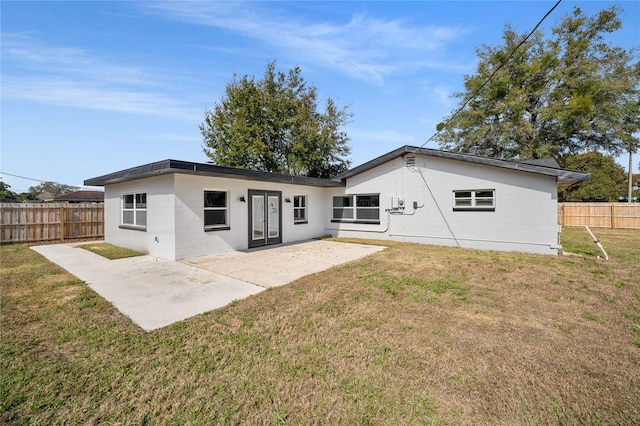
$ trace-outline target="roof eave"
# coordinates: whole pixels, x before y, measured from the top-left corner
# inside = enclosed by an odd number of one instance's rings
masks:
[[[560,188],[566,188],[576,184],[590,180],[590,173],[585,172],[581,172],[569,171],[567,170],[565,174],[557,178],[557,186]]]
[[[556,177],[557,182],[559,187],[566,187],[584,181],[589,180],[589,173],[556,168],[547,166],[486,157],[481,157],[469,154],[464,154],[406,145],[347,171],[335,178],[344,180],[383,164],[398,157],[408,154],[417,154],[453,160],[463,161],[471,163],[513,170],[538,174]]]
[[[333,178],[335,180],[343,180],[361,173],[383,164],[387,162],[403,155],[412,151],[409,150],[409,146],[406,145],[399,148],[353,168],[346,171],[340,174]]]
[[[344,186],[341,182],[326,179],[301,176],[287,175],[258,171],[219,166],[210,164],[198,163],[169,159],[140,166],[85,180],[84,184],[88,186],[102,186],[119,183],[166,174],[176,173],[214,177],[251,180],[324,187],[333,187]]]

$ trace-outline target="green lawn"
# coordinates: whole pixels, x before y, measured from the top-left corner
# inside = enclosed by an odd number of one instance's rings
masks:
[[[102,242],[92,243],[79,245],[79,247],[92,252],[99,255],[111,260],[140,256],[144,254],[143,253],[133,250],[121,247],[115,246],[111,244]]]
[[[578,258],[491,252],[385,242],[389,248],[364,259],[327,270],[148,334],[142,331],[80,281],[24,246],[0,246],[1,319],[0,336],[0,424],[203,424],[437,424],[640,424],[640,231],[593,229],[612,259],[608,262],[589,256]],[[593,256],[601,253],[583,229],[565,229],[561,238],[566,248]]]

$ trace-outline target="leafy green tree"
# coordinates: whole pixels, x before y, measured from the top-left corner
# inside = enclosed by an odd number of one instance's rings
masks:
[[[350,152],[348,135],[340,128],[352,118],[346,107],[340,109],[332,99],[327,99],[325,109],[319,112],[316,87],[305,84],[300,67],[295,67],[286,74],[276,70],[276,62],[268,62],[263,79],[256,81],[253,77],[236,75],[226,87],[226,94],[214,108],[205,112],[205,117],[200,129],[204,139],[203,151],[217,165],[312,177],[331,177],[347,169],[350,163],[346,157]]]
[[[460,100],[460,112],[438,126],[437,142],[445,149],[507,159],[558,158],[567,155],[596,150],[615,155],[637,150],[640,142],[637,137],[640,126],[640,65],[637,47],[628,52],[607,42],[604,37],[620,28],[619,9],[613,6],[592,16],[585,16],[577,6],[571,15],[565,17],[553,28],[551,37],[547,38],[540,32],[534,33],[496,73],[498,68],[525,38],[507,25],[503,34],[503,44],[497,47],[483,46],[477,49],[479,60],[475,74],[464,76],[465,90],[453,95]],[[494,71],[494,76],[485,87],[480,89]]]
[[[14,192],[10,190],[11,186],[8,184],[0,180],[0,200],[14,200],[18,201],[18,195]]]
[[[565,156],[562,160],[561,165],[565,168],[572,170],[585,171],[590,173],[590,180],[568,188],[559,190],[559,197],[560,201],[582,202],[616,202],[620,196],[625,196],[627,193],[627,176],[623,167],[617,164],[613,158],[602,154],[598,152],[590,152],[582,154]]]
[[[55,182],[44,182],[38,185],[29,187],[27,194],[27,199],[39,199],[38,196],[46,195],[49,196],[54,196],[68,193],[73,192],[79,190],[79,187],[62,184]]]

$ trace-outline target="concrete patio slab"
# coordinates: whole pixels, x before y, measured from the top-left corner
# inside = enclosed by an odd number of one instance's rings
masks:
[[[263,287],[182,263],[156,259],[148,256],[144,256],[115,260],[111,260],[77,247],[80,243],[70,244],[42,245],[30,247],[85,282],[91,288],[112,304],[121,312],[146,331],[151,331],[198,314],[225,306],[232,302],[263,291]]]
[[[182,262],[201,268],[258,285],[267,288],[286,284],[307,275],[323,271],[337,265],[362,258],[371,254],[385,249],[385,247],[361,244],[319,240],[307,241],[283,245],[218,254],[187,259]]]
[[[232,302],[260,292],[267,288],[286,284],[304,276],[324,270],[336,265],[355,260],[384,249],[384,247],[359,244],[313,240],[299,243],[206,256],[176,262],[144,256],[115,260],[110,260],[78,247],[89,242],[33,246],[31,248],[85,282],[91,288],[147,332],[199,314],[225,306]]]

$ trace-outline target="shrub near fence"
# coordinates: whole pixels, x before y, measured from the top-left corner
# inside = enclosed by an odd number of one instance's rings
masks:
[[[59,203],[51,204],[1,203],[0,208],[0,244],[48,241],[84,238],[99,238],[104,236],[104,205],[100,203]]]
[[[640,229],[640,203],[558,203],[558,223],[563,226],[567,227],[576,226],[586,226],[600,228],[625,229]]]

